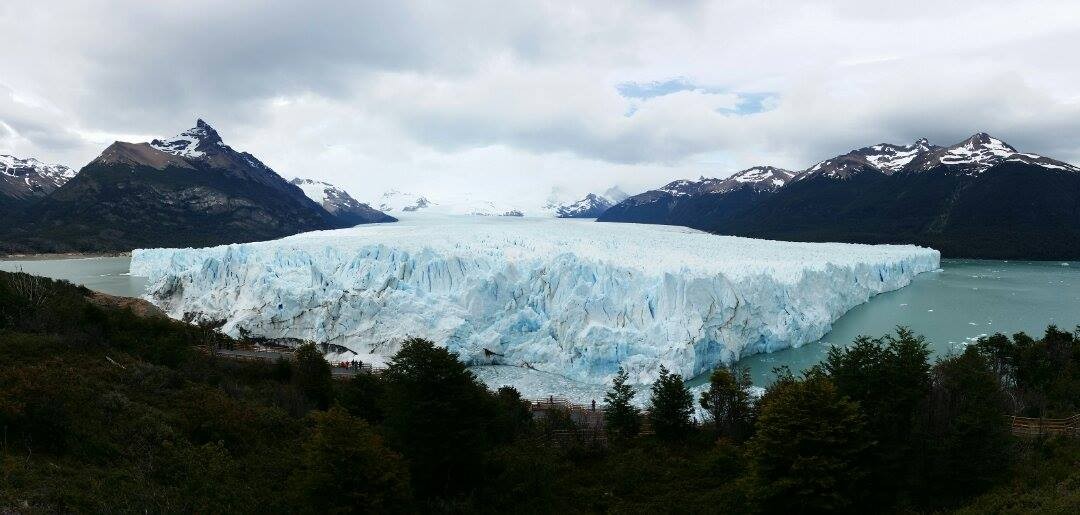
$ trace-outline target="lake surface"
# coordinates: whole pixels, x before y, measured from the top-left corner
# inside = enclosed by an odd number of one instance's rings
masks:
[[[41,259],[33,258],[0,260],[0,270],[10,272],[22,271],[28,273],[57,279],[61,279],[85,286],[93,290],[114,295],[137,297],[142,295],[147,285],[147,278],[128,276],[130,257],[91,257],[89,258],[55,259]]]
[[[942,271],[921,274],[907,287],[873,297],[870,301],[853,309],[840,318],[822,340],[798,348],[747,357],[740,362],[749,368],[755,385],[768,385],[773,377],[772,368],[785,365],[798,372],[818,363],[831,345],[847,345],[859,335],[880,336],[894,331],[897,325],[904,325],[925,337],[937,356],[956,351],[980,337],[996,333],[1011,334],[1021,331],[1040,336],[1049,324],[1056,324],[1062,329],[1071,330],[1080,324],[1080,263],[959,260],[942,260]]]
[[[1034,335],[1041,334],[1050,323],[1069,330],[1080,324],[1080,263],[958,260],[942,260],[942,271],[920,274],[906,288],[876,296],[842,316],[823,339],[797,348],[744,358],[741,363],[749,368],[755,384],[764,386],[772,381],[772,368],[785,365],[798,372],[819,362],[825,355],[830,345],[846,345],[859,335],[879,336],[892,331],[898,325],[904,325],[925,336],[936,354],[941,355],[957,350],[980,336],[1001,332],[1007,334],[1024,331]],[[104,293],[127,296],[141,296],[147,286],[146,278],[128,276],[129,257],[96,257],[73,259],[30,259],[0,260],[0,270],[25,272],[70,281]],[[704,375],[690,380],[691,385],[703,383],[708,377]]]

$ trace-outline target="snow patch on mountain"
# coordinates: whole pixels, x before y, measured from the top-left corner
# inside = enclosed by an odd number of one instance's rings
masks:
[[[456,215],[520,217],[527,216],[546,216],[543,208],[532,207],[519,203],[492,200],[468,195],[445,195],[433,196],[395,190],[387,191],[369,203],[382,211],[397,216],[441,216]]]
[[[328,212],[348,224],[397,221],[396,219],[372,208],[368,204],[359,202],[342,189],[323,181],[296,177],[290,183],[300,188],[306,196],[319,205]]]
[[[980,172],[1018,153],[1015,149],[1002,141],[984,133],[979,133],[964,141],[946,149],[937,157],[936,161],[942,164],[951,165],[973,165]]]
[[[608,209],[612,206],[627,199],[629,196],[616,186],[608,189],[602,194],[589,193],[584,198],[569,204],[554,206],[554,216],[561,218],[596,218],[600,216]]]
[[[789,182],[796,176],[796,172],[769,166],[757,166],[737,172],[726,178],[709,178],[702,176],[697,181],[685,179],[673,181],[658,189],[638,196],[654,197],[656,193],[671,195],[675,197],[692,196],[707,194],[723,194],[749,187],[759,191],[771,191],[782,187]]]
[[[213,145],[225,146],[217,132],[211,126],[200,118],[194,127],[183,132],[171,138],[151,140],[150,145],[154,148],[176,156],[188,158],[202,158],[206,156],[206,151],[199,148],[208,144]]]
[[[783,186],[797,174],[788,170],[767,166],[757,166],[738,172],[727,179],[718,182],[715,192],[724,193],[748,185],[753,185],[765,189],[775,189]]]
[[[326,182],[297,177],[290,182],[300,188],[307,197],[321,205],[327,202],[332,193],[347,193]]]
[[[1034,154],[1021,153],[1003,141],[985,133],[978,133],[963,141],[948,147],[941,147],[929,144],[926,139],[920,139],[910,145],[903,146],[884,143],[863,148],[817,163],[798,176],[796,180],[819,176],[837,179],[845,179],[863,172],[874,172],[888,175],[901,172],[912,173],[927,171],[944,165],[953,172],[976,175],[1006,161],[1022,162],[1047,168],[1068,171],[1080,171],[1076,166]]]
[[[76,170],[62,164],[48,164],[34,158],[20,158],[9,155],[0,155],[0,173],[13,177],[21,179],[28,187],[40,181],[46,182],[54,189],[61,186],[76,175]]]
[[[42,198],[48,195],[66,183],[76,175],[76,171],[66,166],[58,164],[47,164],[33,158],[20,158],[9,155],[0,155],[0,210],[4,210],[19,203]]]
[[[388,190],[369,204],[384,212],[397,214],[403,212],[408,213],[421,211],[433,205],[428,199],[423,196],[412,193],[395,190]]]
[[[302,234],[274,241],[196,249],[151,249],[132,252],[131,274],[150,277],[149,299],[175,317],[223,321],[226,333],[298,338],[339,345],[361,354],[392,355],[407,336],[425,337],[447,347],[469,365],[512,365],[553,373],[578,381],[604,384],[621,365],[629,370],[636,383],[652,382],[661,364],[687,377],[746,355],[797,346],[819,339],[842,314],[878,293],[904,287],[917,274],[939,267],[939,252],[912,246],[792,243],[717,236],[679,227],[546,219],[542,218],[462,217],[416,217],[400,222]]]

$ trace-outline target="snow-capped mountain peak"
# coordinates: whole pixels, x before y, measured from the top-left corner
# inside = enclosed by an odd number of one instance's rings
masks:
[[[181,157],[198,158],[204,157],[208,151],[216,147],[226,148],[217,131],[202,119],[197,119],[196,126],[171,138],[163,139],[155,139],[150,142],[151,146],[164,152]]]
[[[332,214],[349,223],[387,222],[397,220],[371,208],[368,204],[359,202],[345,191],[327,182],[298,177],[289,182],[300,188],[306,196]]]
[[[836,157],[817,163],[800,175],[799,180],[815,176],[823,176],[836,179],[844,179],[866,171],[878,172],[889,175],[903,170],[911,164],[936,151],[941,148],[930,144],[925,138],[921,138],[908,145],[899,145],[888,143],[882,143],[857,149]]]
[[[984,132],[979,132],[959,143],[948,147],[936,148],[932,151],[924,154],[917,163],[913,163],[909,168],[915,171],[923,171],[944,165],[969,175],[976,175],[1004,162],[1019,162],[1040,166],[1045,168],[1076,172],[1080,172],[1080,168],[1073,165],[1035,154],[1021,153],[1007,143]]]
[[[797,174],[791,171],[770,166],[757,166],[736,173],[724,181],[729,186],[751,184],[766,189],[778,188],[783,186]]]
[[[1017,153],[1016,149],[1001,140],[994,138],[988,134],[980,132],[957,144],[947,148],[944,154],[939,159],[942,164],[972,164],[984,169],[1005,159]]]
[[[62,185],[75,176],[77,172],[68,166],[57,164],[48,164],[34,158],[19,158],[9,155],[0,155],[0,173],[14,177],[21,177],[28,185],[33,179],[34,175],[48,181],[57,187]]]
[[[560,202],[550,198],[548,204],[541,208],[541,212],[549,216],[553,215],[559,218],[598,218],[611,207],[630,197],[616,185],[605,190],[603,194],[588,193],[585,197],[573,202]]]
[[[797,180],[820,176],[836,179],[844,179],[866,171],[888,175],[901,172],[908,173],[924,172],[942,166],[954,173],[976,175],[1006,161],[1021,162],[1059,170],[1080,171],[1076,166],[1034,154],[1019,153],[1016,149],[1003,141],[984,132],[980,132],[952,146],[942,147],[930,144],[924,137],[909,145],[898,145],[884,143],[862,148],[818,163],[801,174]]]
[[[696,181],[690,180],[679,180],[669,183],[657,191],[675,196],[686,196],[716,193],[725,193],[739,189],[750,187],[758,191],[779,189],[796,176],[795,172],[770,166],[756,166],[738,172],[724,179],[701,177]]]
[[[64,165],[44,163],[34,158],[20,158],[9,155],[0,155],[0,204],[5,197],[20,200],[28,200],[43,197],[63,185],[76,175],[76,171]]]
[[[571,204],[558,207],[555,212],[556,216],[560,218],[596,218],[612,206],[615,203],[601,195],[590,193],[583,198]]]
[[[919,155],[932,149],[932,147],[924,137],[909,145],[897,145],[884,143],[857,150],[853,152],[864,157],[868,163],[887,173],[892,173],[902,169],[915,159]]]
[[[373,203],[376,208],[384,212],[407,212],[405,213],[417,212],[435,205],[425,197],[417,194],[392,189],[385,192]]]
[[[660,188],[658,191],[677,196],[684,195],[691,195],[700,183],[705,181],[714,180],[701,177],[699,181],[695,181],[684,179],[673,181]]]

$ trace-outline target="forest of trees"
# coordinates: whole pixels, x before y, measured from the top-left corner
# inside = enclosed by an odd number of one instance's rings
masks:
[[[294,360],[271,363],[229,361],[198,349],[239,343],[208,329],[94,305],[83,288],[21,274],[0,275],[0,511],[161,512],[799,512],[933,511],[990,512],[1080,512],[1080,438],[1018,438],[1010,434],[1008,416],[1065,417],[1080,411],[1080,335],[1049,327],[1042,337],[994,335],[951,355],[931,359],[926,342],[908,329],[830,349],[825,361],[798,375],[780,368],[764,394],[754,395],[746,370],[719,368],[696,399],[679,376],[664,370],[643,400],[620,371],[603,403],[608,437],[552,445],[549,435],[576,429],[570,415],[533,418],[527,404],[512,387],[490,391],[452,354],[429,340],[407,340],[385,371],[334,381],[329,365],[311,344],[299,347]]]

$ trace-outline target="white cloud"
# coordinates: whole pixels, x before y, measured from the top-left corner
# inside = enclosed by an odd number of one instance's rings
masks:
[[[617,183],[631,190],[650,187],[674,178],[724,174],[762,162],[798,169],[851,148],[881,141],[908,141],[923,136],[945,145],[984,129],[1022,149],[1080,162],[1080,68],[1074,47],[1080,36],[1080,7],[1073,2],[879,2],[655,2],[597,3],[488,1],[424,2],[158,1],[39,2],[16,0],[0,4],[0,28],[11,43],[0,49],[0,149],[78,165],[91,159],[111,140],[174,134],[201,116],[215,124],[229,143],[256,154],[284,175],[313,176],[339,182],[362,198],[388,187],[538,198],[557,186],[578,194]],[[693,86],[646,98],[620,94],[619,85],[676,80]],[[740,102],[757,94],[763,112],[739,111]]]

